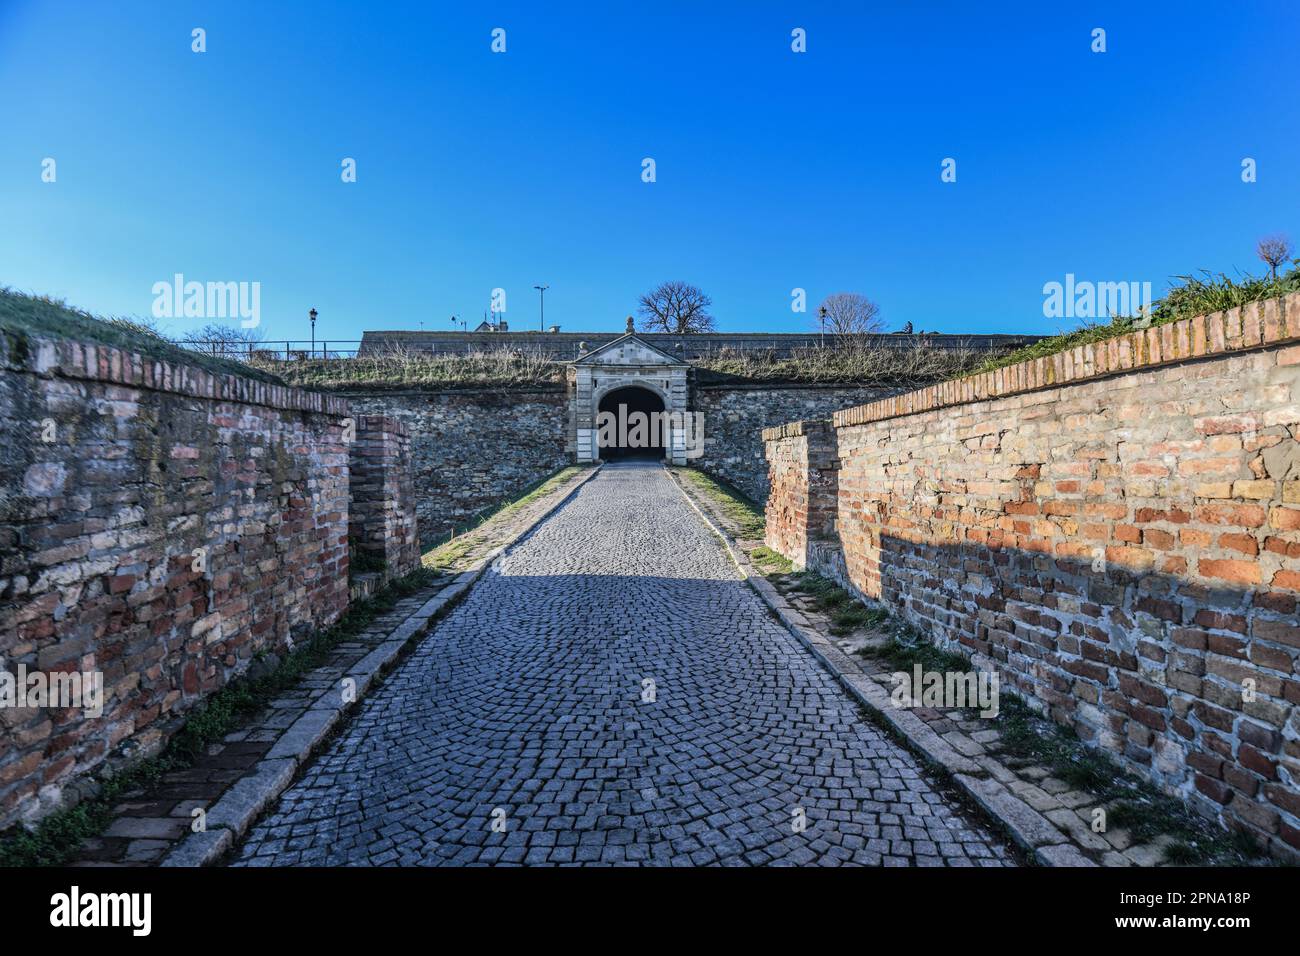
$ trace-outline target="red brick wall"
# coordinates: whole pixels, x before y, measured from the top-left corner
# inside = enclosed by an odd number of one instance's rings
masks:
[[[220,376],[99,346],[0,335],[0,630],[0,669],[102,672],[106,698],[102,717],[86,717],[80,709],[0,708],[0,825],[41,814],[76,798],[86,785],[86,772],[160,746],[183,713],[248,665],[255,652],[282,649],[290,639],[332,622],[345,610],[348,594],[348,459],[342,424],[348,406],[339,400],[235,376]],[[196,565],[195,549],[206,549],[204,562]]]
[[[353,553],[369,556],[387,580],[407,575],[419,565],[420,557],[409,431],[401,421],[388,416],[366,415],[355,418],[355,439],[350,446],[350,494],[349,535]]]
[[[834,452],[834,436],[829,420],[796,422],[762,431],[769,465],[768,475],[769,493],[766,504],[766,545],[789,559],[799,568],[806,567],[810,559],[810,547],[815,541],[832,536],[836,517],[836,496],[838,460]]]
[[[1287,300],[1190,320],[1104,345],[836,413],[839,536],[847,578],[859,593],[892,605],[941,644],[957,644],[1000,669],[1004,681],[1128,765],[1232,826],[1247,829],[1283,853],[1300,846],[1300,366],[1300,295]],[[772,435],[768,455],[779,458],[791,440]]]

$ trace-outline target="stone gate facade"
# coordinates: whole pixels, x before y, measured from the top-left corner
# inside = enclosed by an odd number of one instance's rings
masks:
[[[658,398],[673,422],[664,458],[673,464],[686,464],[686,430],[679,424],[688,409],[688,363],[647,343],[631,331],[605,345],[585,354],[570,364],[567,374],[570,387],[570,440],[577,463],[595,462],[600,456],[597,420],[601,399],[618,389],[633,387],[649,392]]]

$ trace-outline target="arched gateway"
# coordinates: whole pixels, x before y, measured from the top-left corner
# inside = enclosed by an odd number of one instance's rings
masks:
[[[687,428],[683,425],[688,408],[687,363],[651,345],[630,332],[570,362],[570,437],[577,462],[581,463],[633,453],[659,454],[671,464],[686,464]],[[647,431],[636,431],[639,422]]]

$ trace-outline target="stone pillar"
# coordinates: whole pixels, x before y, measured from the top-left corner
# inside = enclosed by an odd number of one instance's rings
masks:
[[[351,547],[353,575],[377,571],[385,581],[406,575],[418,567],[420,558],[409,432],[403,423],[392,416],[359,416],[356,423],[356,436],[349,449],[350,480],[349,542]]]
[[[591,368],[575,367],[571,374],[571,385],[572,405],[571,418],[573,433],[575,461],[580,464],[592,463],[598,459],[597,435],[595,427],[596,410],[593,399],[593,374]]]

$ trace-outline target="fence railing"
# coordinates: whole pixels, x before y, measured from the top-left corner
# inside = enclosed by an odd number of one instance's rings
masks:
[[[186,349],[208,355],[241,361],[300,361],[351,358],[356,356],[361,344],[360,340],[318,340],[314,342],[290,340],[269,340],[257,342],[206,340],[179,340],[176,344]]]

